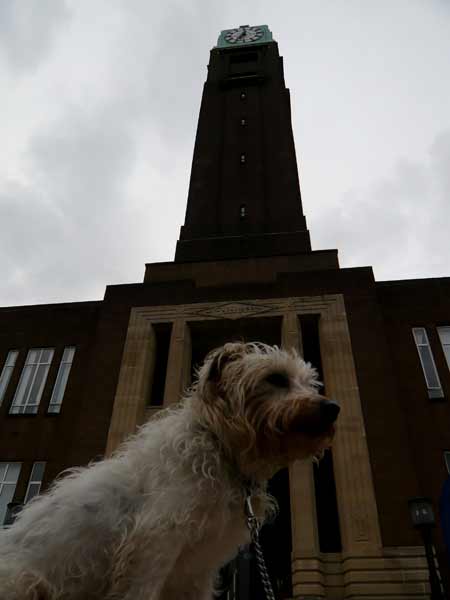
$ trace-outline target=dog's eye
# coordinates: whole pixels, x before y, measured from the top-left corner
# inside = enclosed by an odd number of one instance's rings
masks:
[[[289,380],[288,376],[282,373],[278,373],[276,372],[268,375],[265,379],[266,382],[274,386],[282,388],[289,388]]]

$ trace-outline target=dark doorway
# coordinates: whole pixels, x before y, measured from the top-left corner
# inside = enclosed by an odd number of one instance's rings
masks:
[[[155,351],[156,359],[152,377],[152,384],[147,402],[149,406],[163,406],[165,382],[166,377],[170,342],[172,327],[172,323],[157,323],[153,325],[155,338]]]
[[[261,342],[272,345],[280,345],[281,339],[281,317],[267,317],[265,318],[253,318],[229,320],[195,321],[189,323],[191,333],[192,345],[192,374],[200,366],[208,352],[222,345],[227,342],[239,341],[248,342]]]
[[[269,483],[269,492],[278,500],[279,512],[274,521],[263,526],[260,535],[262,548],[273,587],[279,600],[283,600],[292,597],[291,566],[291,520],[288,470],[284,469],[275,475]],[[262,317],[245,319],[190,322],[192,345],[192,376],[207,353],[218,346],[230,341],[259,342],[281,346],[282,317]],[[242,548],[237,558],[222,570],[222,600],[238,600],[263,599],[265,596],[252,547]]]
[[[265,561],[273,589],[277,600],[286,600],[292,597],[291,554],[292,550],[291,531],[291,519],[289,489],[289,478],[288,469],[284,469],[273,477],[269,483],[269,491],[277,500],[279,507],[279,512],[274,521],[266,524],[262,527],[260,534],[260,540]],[[224,568],[222,572],[222,585],[223,593],[219,600],[263,600],[266,596],[257,563],[254,548],[251,546],[242,548],[235,560]]]

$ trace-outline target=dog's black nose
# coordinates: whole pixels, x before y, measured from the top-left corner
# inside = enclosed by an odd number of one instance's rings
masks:
[[[322,399],[320,405],[320,411],[322,419],[328,423],[332,423],[336,420],[338,415],[340,411],[340,406],[336,402],[326,399]]]

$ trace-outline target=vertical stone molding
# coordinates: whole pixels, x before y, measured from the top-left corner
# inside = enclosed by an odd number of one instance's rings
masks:
[[[292,569],[294,598],[301,598],[306,595],[320,597],[325,595],[324,584],[321,565],[317,522],[313,467],[311,461],[297,461],[289,466],[289,480],[291,511],[292,537]],[[291,311],[283,314],[282,329],[282,345],[284,349],[295,348],[302,356],[303,350],[300,322],[296,312]]]
[[[173,323],[170,344],[164,395],[164,406],[178,402],[185,388],[189,386],[191,377],[190,376],[192,351],[190,330],[188,325],[184,319],[177,318]]]
[[[145,406],[151,387],[156,355],[156,340],[153,328],[150,322],[142,317],[138,311],[132,309],[130,318],[120,371],[118,386],[116,392],[106,448],[106,455],[109,456],[123,440],[135,431],[138,424],[142,423],[145,417]]]
[[[301,335],[300,322],[296,312],[290,311],[283,315],[281,336],[282,342],[282,347],[286,349],[293,348],[297,350],[303,356],[303,347]]]
[[[333,455],[343,550],[343,556],[380,556],[382,552],[381,537],[363,416],[344,303],[342,296],[335,296],[335,301],[329,304],[327,310],[322,313],[319,325],[321,354],[327,395],[339,402],[341,407],[337,432],[333,446]]]

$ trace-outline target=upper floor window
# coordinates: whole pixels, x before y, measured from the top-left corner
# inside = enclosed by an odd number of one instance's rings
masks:
[[[42,483],[46,462],[34,462],[33,466],[29,481],[27,490],[24,501],[24,505],[37,495],[39,494]]]
[[[4,524],[7,511],[8,505],[13,499],[22,464],[21,462],[0,462],[0,527]]]
[[[437,328],[440,339],[449,369],[450,369],[450,326],[443,326]]]
[[[7,357],[0,376],[0,406],[2,402],[11,376],[18,356],[19,352],[18,350],[9,350]]]
[[[49,413],[58,413],[60,412],[63,399],[67,383],[73,360],[75,352],[75,347],[66,347],[64,350],[51,398],[48,410]]]
[[[444,396],[442,388],[429,343],[427,334],[425,328],[413,328],[413,333],[423,371],[428,391],[429,398],[441,398]]]
[[[444,459],[447,470],[450,475],[450,451],[445,451],[444,454]]]
[[[54,352],[54,348],[35,348],[28,351],[27,357],[13,401],[10,408],[10,414],[36,414],[41,398]]]

